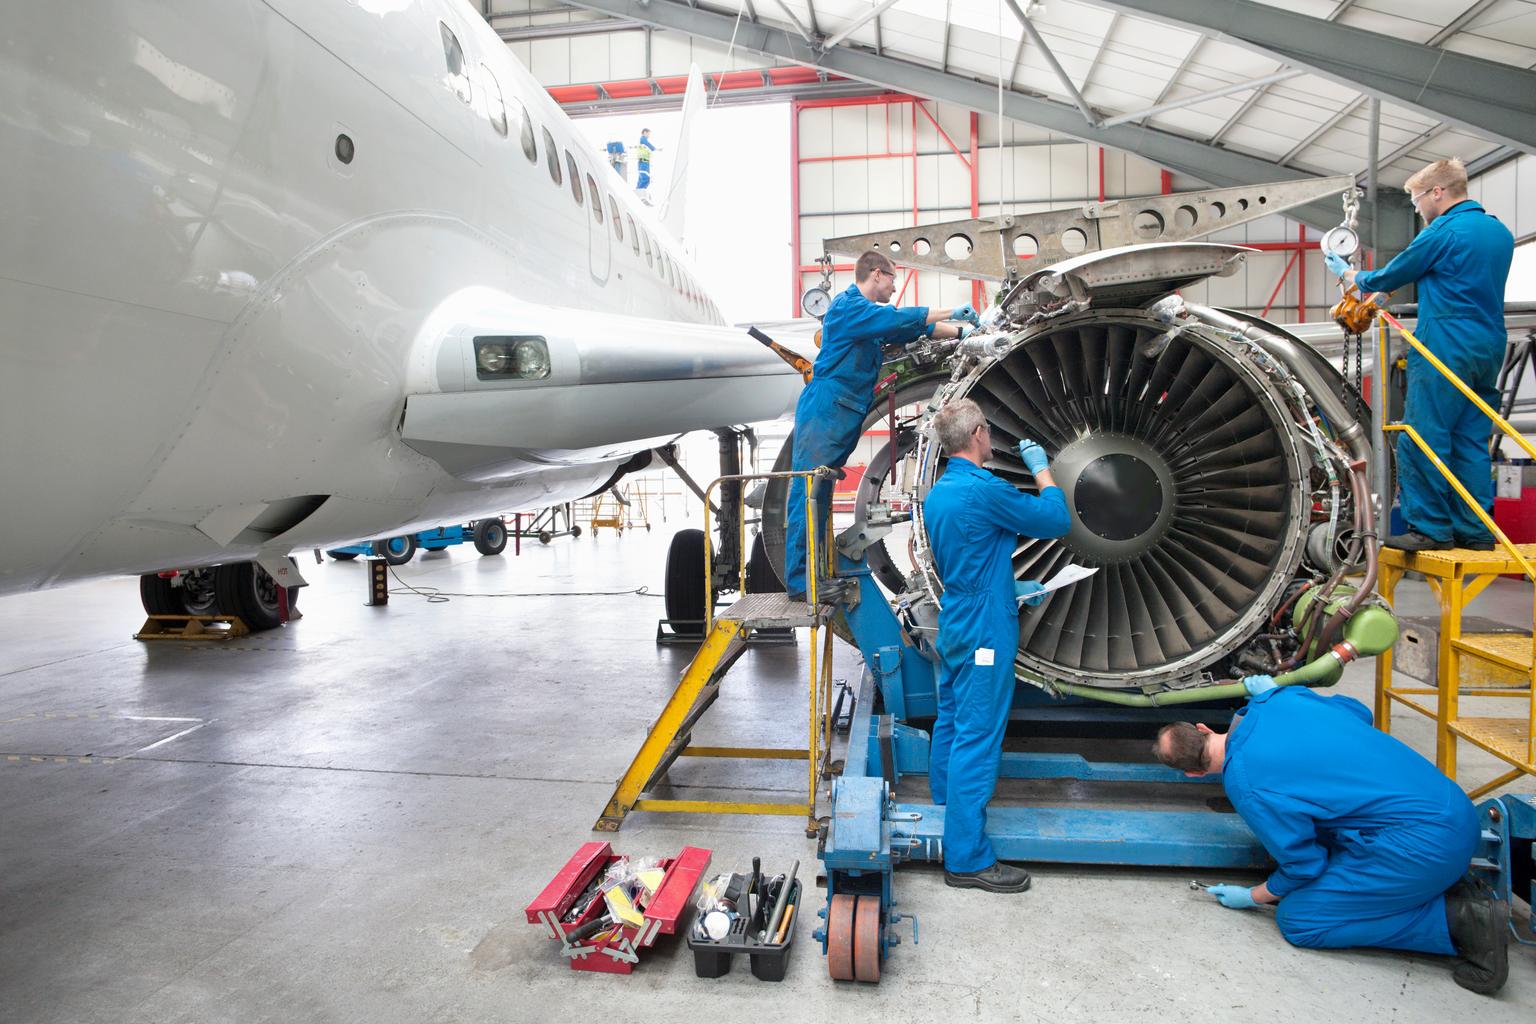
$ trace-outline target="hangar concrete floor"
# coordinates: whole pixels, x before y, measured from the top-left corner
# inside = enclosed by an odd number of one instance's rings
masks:
[[[722,980],[697,980],[684,942],[664,939],[629,978],[571,972],[521,910],[581,842],[689,655],[651,641],[662,603],[654,596],[452,598],[445,604],[397,594],[386,608],[364,608],[361,564],[310,565],[303,620],[275,633],[210,647],[148,646],[128,638],[140,620],[135,581],[115,580],[0,601],[0,1016],[7,1024],[506,1021],[609,1018],[639,1021],[879,1020],[1200,1021],[1528,1021],[1536,999],[1536,953],[1516,949],[1508,988],[1491,1000],[1455,988],[1442,959],[1373,952],[1320,953],[1287,947],[1265,911],[1232,912],[1185,888],[1190,871],[1040,867],[1029,895],[1006,897],[948,889],[932,866],[900,870],[901,909],[920,915],[922,944],[898,947],[879,987],[832,983],[804,920],[782,986],[756,981],[741,962]],[[452,593],[660,589],[667,533],[565,539],[488,559],[465,547],[417,559],[401,576]],[[776,870],[798,857],[811,875],[815,852],[796,819],[635,815],[616,839],[629,854],[665,854],[689,843],[714,849],[714,867],[746,866],[754,853]],[[765,647],[737,664],[703,738],[787,745],[803,735],[799,652]],[[794,766],[703,762],[673,770],[679,792],[792,795],[802,777]],[[1520,620],[1530,601],[1502,583],[1480,603]],[[1428,728],[1404,715],[1400,735],[1427,750]],[[840,647],[835,675],[855,679],[857,655]],[[1492,763],[1466,754],[1467,779],[1492,777]],[[1342,688],[1366,696],[1370,670],[1355,669]]]

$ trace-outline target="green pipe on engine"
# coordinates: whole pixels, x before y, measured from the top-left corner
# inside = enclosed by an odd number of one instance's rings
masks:
[[[1088,698],[1130,707],[1159,707],[1192,703],[1209,700],[1236,699],[1248,696],[1247,690],[1241,683],[1223,684],[1164,692],[1155,695],[1067,683],[1053,683],[1053,688],[1064,695]]]
[[[1241,682],[1169,691],[1155,695],[1067,683],[1053,683],[1054,689],[1064,695],[1081,697],[1129,707],[1159,707],[1213,700],[1240,699],[1249,695]],[[1377,605],[1366,604],[1343,624],[1342,639],[1352,647],[1358,656],[1372,657],[1391,649],[1398,638],[1399,629],[1397,621],[1390,611]],[[1329,649],[1303,666],[1274,677],[1278,685],[1332,686],[1341,678],[1345,659]],[[1329,615],[1350,596],[1345,594],[1325,607]],[[1295,621],[1301,625],[1304,605],[1299,600]]]

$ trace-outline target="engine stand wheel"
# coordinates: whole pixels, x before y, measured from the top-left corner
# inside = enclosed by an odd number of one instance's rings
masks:
[[[854,973],[856,980],[863,982],[878,983],[880,976],[880,933],[881,927],[880,896],[864,895],[858,897],[854,915],[853,946]]]
[[[856,905],[856,897],[848,894],[836,894],[830,901],[827,920],[827,962],[830,977],[835,980],[848,981],[856,980],[854,964],[854,920]]]

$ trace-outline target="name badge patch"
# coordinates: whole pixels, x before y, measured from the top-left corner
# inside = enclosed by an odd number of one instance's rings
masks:
[[[975,655],[975,664],[978,666],[992,666],[994,663],[994,653],[993,649],[987,648],[981,648],[976,650]]]

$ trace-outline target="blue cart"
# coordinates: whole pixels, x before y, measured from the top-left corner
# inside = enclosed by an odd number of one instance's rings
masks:
[[[362,555],[372,555],[383,558],[391,565],[402,565],[410,561],[419,550],[434,551],[471,541],[482,555],[499,555],[505,548],[508,538],[507,527],[500,517],[481,520],[465,525],[444,526],[416,533],[354,544],[328,550],[327,554],[338,560],[350,560]]]

